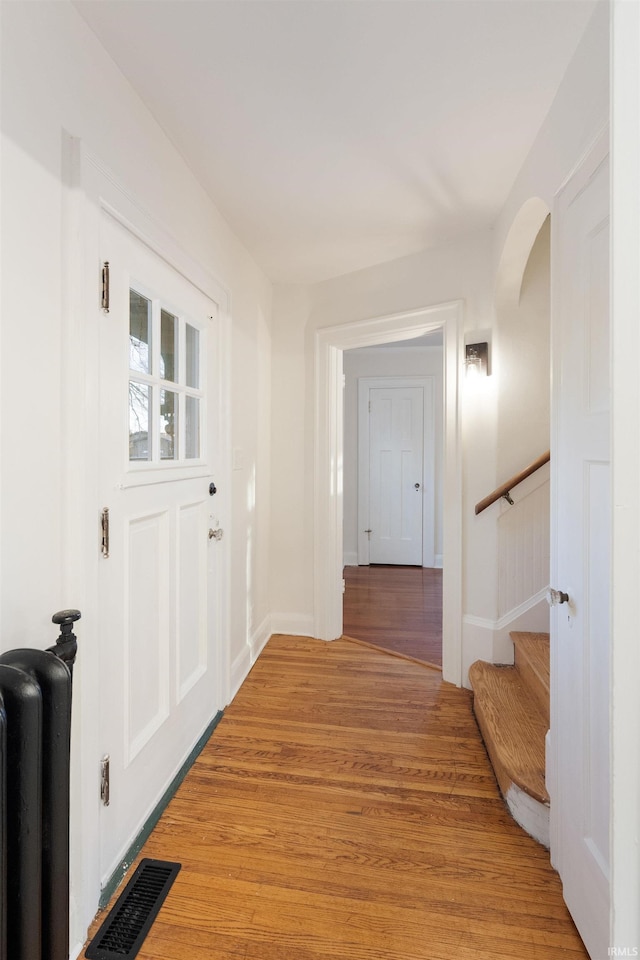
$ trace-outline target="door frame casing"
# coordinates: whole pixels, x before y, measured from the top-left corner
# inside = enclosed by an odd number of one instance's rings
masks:
[[[368,565],[370,561],[369,539],[365,532],[365,526],[369,526],[370,494],[370,442],[368,426],[369,408],[369,390],[378,387],[389,389],[401,389],[405,387],[417,387],[423,389],[423,421],[422,490],[423,499],[422,510],[422,567],[433,567],[435,557],[435,467],[434,463],[435,439],[434,376],[414,377],[391,377],[358,377],[358,500],[357,504],[358,522],[358,565]]]
[[[100,866],[97,844],[86,843],[86,838],[99,835],[99,796],[96,773],[99,756],[100,723],[95,706],[100,700],[99,650],[94,642],[83,646],[82,624],[96,624],[99,613],[99,528],[98,519],[102,506],[99,491],[98,385],[100,348],[98,325],[94,322],[101,266],[99,259],[99,223],[103,210],[120,222],[128,231],[218,305],[219,347],[215,373],[219,467],[216,471],[222,489],[231,490],[229,414],[230,296],[228,290],[205,268],[184,251],[177,241],[138,204],[101,160],[91,153],[82,141],[63,130],[63,167],[62,298],[63,302],[61,408],[64,457],[61,479],[61,506],[66,552],[61,568],[63,599],[59,605],[79,606],[83,616],[80,626],[78,663],[74,675],[74,707],[72,725],[73,762],[71,776],[71,819],[79,828],[73,831],[71,847],[72,907],[72,936],[83,937],[97,910],[100,893]],[[214,669],[217,675],[216,700],[226,704],[230,690],[229,611],[229,537],[218,545],[220,556],[219,606],[215,613],[218,642]],[[218,510],[222,526],[228,529],[231,515],[229,497],[221,499]]]
[[[314,636],[331,641],[342,635],[343,499],[343,350],[412,339],[442,329],[444,352],[443,538],[443,678],[459,686],[462,682],[462,486],[460,424],[460,366],[462,353],[463,301],[452,301],[413,311],[317,329],[315,335],[315,435],[314,486]]]

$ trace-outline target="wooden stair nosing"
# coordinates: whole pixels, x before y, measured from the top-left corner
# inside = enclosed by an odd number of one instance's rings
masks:
[[[478,661],[470,667],[469,675],[474,694],[474,711],[503,793],[508,789],[508,783],[512,782],[541,803],[549,804],[549,797],[545,783],[545,738],[548,726],[536,700],[523,683],[515,667],[502,667]]]

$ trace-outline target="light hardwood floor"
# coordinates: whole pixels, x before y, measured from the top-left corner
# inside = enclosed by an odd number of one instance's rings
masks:
[[[273,637],[142,851],[142,856],[181,861],[183,867],[139,955],[140,960],[469,960],[492,958],[499,960],[583,960],[587,957],[562,901],[559,879],[549,865],[547,852],[519,829],[504,807],[472,714],[469,693],[443,683],[437,671],[342,640],[329,643],[302,638]]]

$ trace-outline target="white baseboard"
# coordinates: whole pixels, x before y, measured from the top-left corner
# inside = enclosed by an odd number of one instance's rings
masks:
[[[343,558],[343,566],[358,566],[358,555],[357,551],[350,551],[344,553]]]
[[[234,698],[269,639],[274,634],[313,636],[313,618],[309,616],[276,613],[265,617],[258,627],[254,630],[241,651],[232,662],[230,681],[230,702]]]
[[[546,599],[547,587],[497,620],[492,620],[464,614],[462,629],[463,671],[463,685],[469,688],[468,669],[475,660],[485,660],[492,663],[509,664],[514,663],[514,650],[510,635],[514,631],[549,632],[549,609]]]
[[[469,667],[477,660],[484,660],[490,662],[495,662],[493,658],[493,641],[495,621],[470,615],[464,615],[462,623],[462,682],[464,686],[470,689],[470,684],[468,675]]]
[[[234,698],[270,637],[272,632],[271,627],[271,616],[266,616],[261,623],[252,633],[240,653],[234,660],[231,666],[231,681],[230,702]]]
[[[549,632],[550,616],[550,610],[547,600],[547,586],[532,597],[500,618],[495,625],[495,637],[494,648],[497,656],[503,655],[503,651],[512,651],[512,642],[510,638],[510,632],[517,631]]]
[[[250,646],[246,643],[238,656],[236,656],[231,665],[230,688],[230,692],[229,703],[233,700],[250,670],[253,662],[252,659]]]
[[[313,616],[298,614],[274,613],[271,618],[271,630],[272,634],[314,637],[314,621]]]
[[[265,617],[257,629],[253,631],[249,641],[249,645],[251,652],[252,664],[256,661],[273,632],[271,625],[271,615]]]
[[[443,567],[443,555],[441,554],[436,554],[434,560],[434,567],[438,569],[442,569]]]

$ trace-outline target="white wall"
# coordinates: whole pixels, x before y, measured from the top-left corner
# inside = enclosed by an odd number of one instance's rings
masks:
[[[609,2],[600,0],[559,88],[548,114],[514,183],[496,225],[494,250],[496,273],[508,233],[519,210],[532,197],[541,198],[550,210],[555,195],[609,118]]]
[[[310,627],[313,622],[314,334],[319,328],[398,313],[452,300],[464,300],[466,340],[474,339],[474,331],[491,335],[495,374],[476,386],[464,382],[461,393],[463,464],[463,667],[478,656],[493,658],[498,612],[495,570],[497,550],[496,522],[491,510],[475,517],[473,505],[504,479],[499,471],[506,466],[506,454],[498,451],[498,430],[515,435],[518,429],[517,417],[499,405],[501,354],[495,315],[494,297],[505,241],[517,213],[530,197],[540,197],[550,208],[553,196],[608,116],[608,4],[601,4],[596,11],[568,69],[549,114],[527,158],[493,231],[308,287],[276,287],[274,294],[274,349],[273,434],[274,454],[272,498],[273,542],[272,596],[283,623],[290,621]]]
[[[314,334],[320,328],[393,314],[460,299],[464,301],[465,329],[470,332],[492,324],[491,236],[481,235],[309,287],[276,286],[274,293],[273,467],[272,489],[273,553],[272,596],[275,610],[283,615],[275,622],[285,624],[289,613],[293,622],[313,628],[314,409]],[[495,386],[490,377],[473,394],[463,397],[465,441],[463,516],[473,516],[473,504],[492,488],[495,475]],[[488,557],[495,556],[495,527],[484,525],[470,536],[468,523],[465,530],[465,562],[464,577],[465,609],[475,609],[480,616],[496,617],[498,588],[487,573]]]
[[[307,384],[314,357],[308,353],[306,324],[310,308],[310,291],[305,286],[277,286],[274,291],[274,319],[277,312],[278,322],[273,324],[271,457],[272,462],[272,534],[271,590],[274,632],[309,635],[313,632],[313,468],[313,411],[306,399]]]
[[[345,391],[344,398],[344,456],[343,460],[344,478],[344,537],[343,544],[345,564],[357,565],[358,541],[358,377],[396,377],[429,376],[434,378],[434,424],[435,428],[434,485],[434,503],[435,554],[442,562],[442,456],[443,422],[443,348],[439,346],[390,346],[385,348],[359,349],[344,352]]]
[[[95,613],[88,596],[69,591],[69,567],[86,546],[66,540],[62,524],[63,429],[62,388],[63,267],[66,253],[63,242],[63,131],[81,139],[145,211],[158,221],[190,257],[199,262],[231,292],[230,402],[231,406],[231,446],[237,450],[230,491],[221,482],[219,496],[231,518],[230,625],[229,656],[239,671],[251,663],[250,641],[257,646],[269,632],[270,388],[271,287],[226,224],[174,148],[72,6],[64,1],[2,4],[2,260],[0,471],[0,647],[42,646],[56,639],[50,616],[58,609],[76,605],[84,612],[78,628],[80,651],[74,692],[74,785],[79,786],[78,739],[88,734],[79,721],[94,707],[99,691],[90,688],[96,636]],[[90,791],[95,803],[74,796],[72,936],[81,943],[97,903],[97,790]]]
[[[499,357],[498,428],[497,475],[504,480],[518,472],[550,447],[550,220],[546,220],[534,244],[523,277],[518,303],[497,311],[496,351]]]

